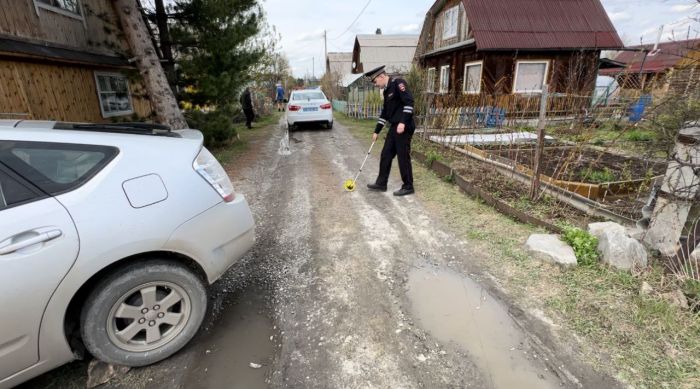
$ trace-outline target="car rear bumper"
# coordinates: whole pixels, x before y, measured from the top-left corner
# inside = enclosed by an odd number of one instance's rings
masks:
[[[243,195],[237,194],[235,199],[230,203],[222,202],[196,216],[177,228],[165,245],[164,249],[181,253],[195,260],[202,266],[210,283],[214,282],[232,265],[244,255],[255,244],[254,220],[248,204]]]
[[[302,112],[298,113],[289,111],[287,113],[287,123],[292,125],[298,123],[325,122],[333,122],[332,110],[325,110],[327,111],[311,112]]]

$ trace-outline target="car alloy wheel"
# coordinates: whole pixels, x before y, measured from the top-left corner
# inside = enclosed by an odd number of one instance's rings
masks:
[[[181,349],[195,335],[205,316],[208,298],[204,280],[199,277],[188,266],[159,258],[120,266],[95,285],[85,302],[80,317],[81,335],[84,345],[93,356],[108,363],[129,366],[145,366],[164,359]]]
[[[191,301],[183,289],[173,283],[160,281],[147,283],[132,289],[120,297],[110,310],[107,321],[109,339],[118,347],[124,350],[134,352],[143,352],[156,349],[167,343],[179,334],[186,325],[191,313]]]

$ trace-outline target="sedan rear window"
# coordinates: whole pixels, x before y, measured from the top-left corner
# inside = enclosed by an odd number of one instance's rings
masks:
[[[72,190],[80,186],[92,177],[117,155],[118,149],[106,146],[38,142],[0,141],[0,161],[43,191],[50,194],[55,195]]]
[[[303,92],[301,93],[294,93],[292,97],[292,100],[321,100],[325,99],[325,97],[323,93],[319,92]]]

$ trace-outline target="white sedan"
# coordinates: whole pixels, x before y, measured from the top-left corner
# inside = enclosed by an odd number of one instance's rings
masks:
[[[287,113],[286,113],[288,128],[292,130],[302,124],[323,124],[326,128],[331,129],[333,125],[332,105],[323,92],[319,89],[296,90],[292,92],[287,107]]]

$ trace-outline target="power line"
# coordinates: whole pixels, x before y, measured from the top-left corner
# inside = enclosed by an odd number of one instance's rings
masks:
[[[357,21],[363,13],[367,7],[368,7],[372,0],[368,0],[367,2],[360,12],[350,25],[347,28],[344,32],[334,38],[332,38],[332,40],[336,40],[342,36],[349,31],[352,27]]]

